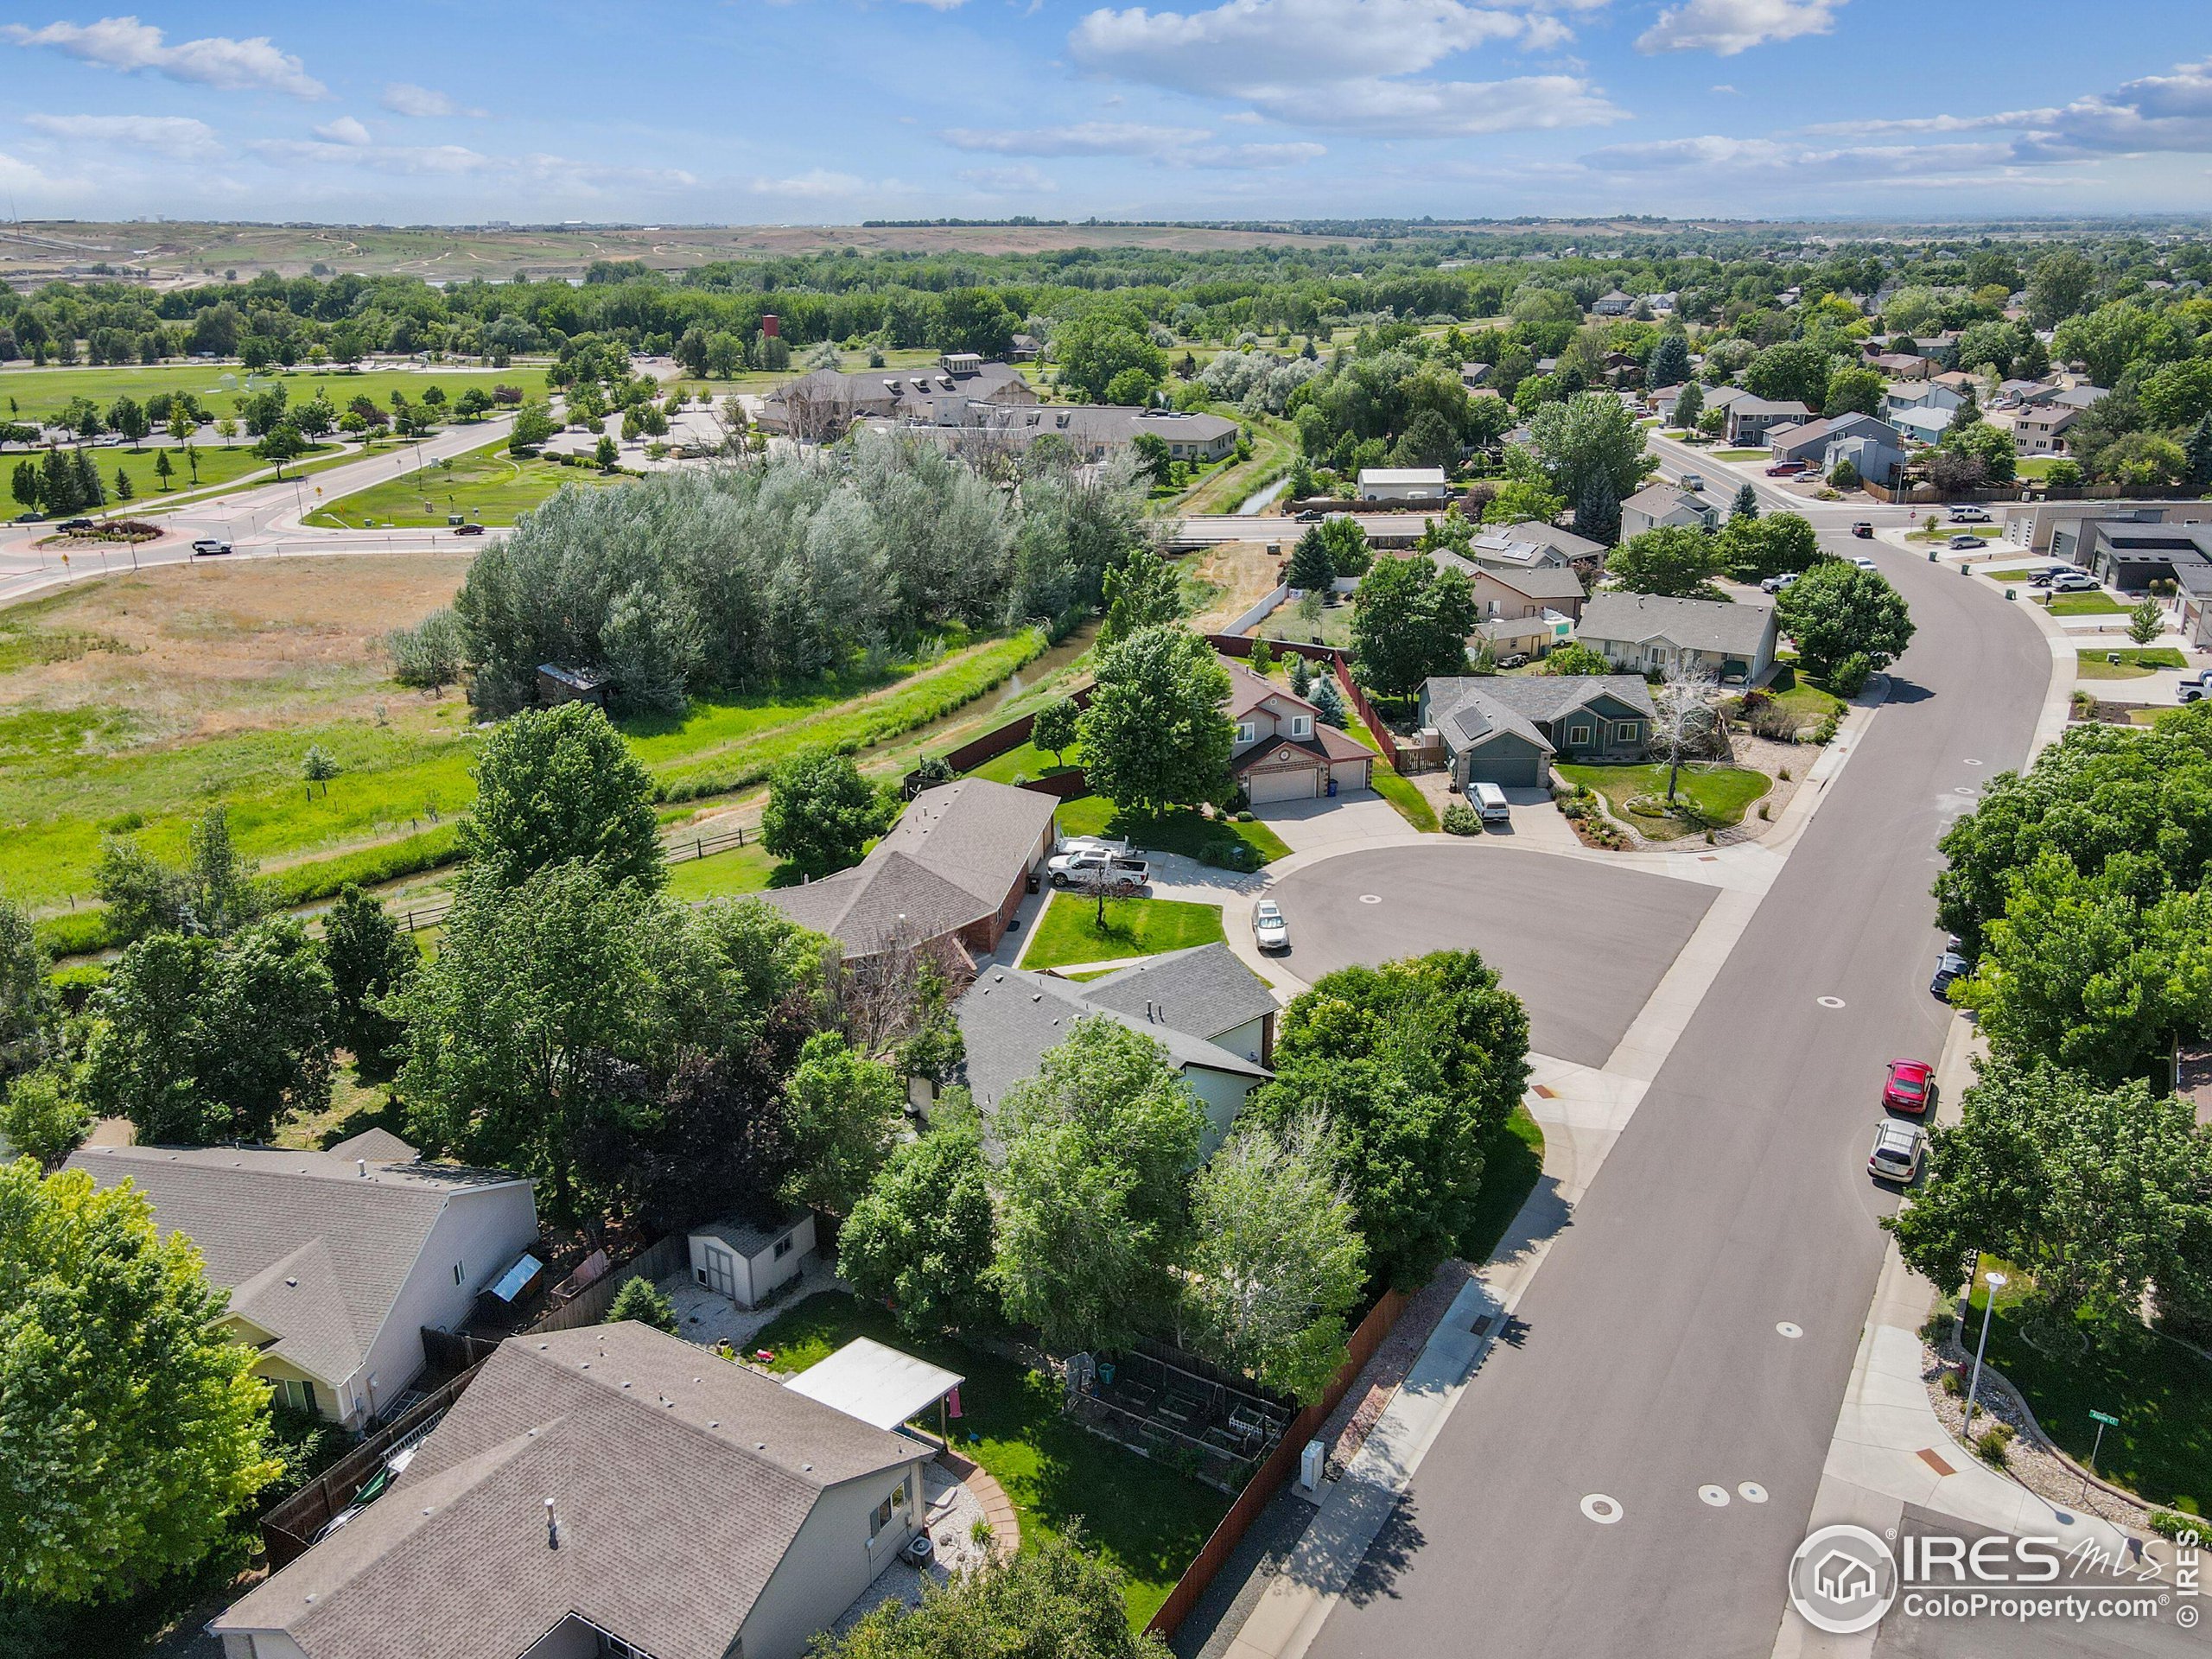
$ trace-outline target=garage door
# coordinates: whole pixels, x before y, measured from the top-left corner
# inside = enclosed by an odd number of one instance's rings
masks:
[[[1469,757],[1469,780],[1491,782],[1503,787],[1539,787],[1543,784],[1546,763],[1542,755],[1487,754],[1478,750]]]
[[[1254,804],[1311,798],[1322,792],[1319,768],[1253,773],[1247,779],[1248,792]]]

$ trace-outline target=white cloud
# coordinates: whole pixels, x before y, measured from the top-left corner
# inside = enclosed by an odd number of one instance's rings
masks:
[[[950,11],[957,10],[964,3],[966,0],[908,0],[909,3],[919,4],[938,11]]]
[[[75,144],[94,143],[123,146],[180,157],[204,157],[221,153],[215,131],[205,123],[192,118],[123,115],[67,115],[33,114],[23,117],[23,124],[35,131]]]
[[[990,195],[1051,194],[1058,189],[1056,182],[1035,166],[1024,163],[1006,167],[963,170],[957,176]]]
[[[1417,73],[1445,59],[1489,43],[1542,50],[1572,38],[1567,24],[1548,11],[1466,4],[1461,0],[1227,0],[1211,10],[1189,13],[1105,9],[1084,16],[1069,39],[1071,58],[1091,72],[1202,96],[1240,99],[1263,116],[1298,125],[1409,136],[1442,136],[1602,124],[1625,116],[1580,74],[1555,73],[1481,82],[1423,80]]]
[[[250,147],[257,156],[278,163],[347,166],[405,175],[454,175],[499,170],[512,164],[461,145],[412,146],[366,144],[321,139],[261,141]]]
[[[2012,156],[2024,164],[2069,162],[2107,156],[2167,153],[2212,153],[2212,60],[2176,66],[2169,73],[2137,79],[2108,93],[2089,94],[2063,106],[2017,110],[1974,116],[1952,114],[1825,124],[1804,129],[1808,135],[1868,136],[1999,131],[2013,133]]]
[[[124,72],[146,71],[175,80],[231,90],[262,89],[311,100],[327,96],[327,87],[307,73],[301,59],[276,49],[266,35],[241,40],[215,35],[167,45],[162,29],[126,16],[103,19],[86,26],[60,21],[38,29],[11,23],[0,31],[22,46],[49,48],[81,60]]]
[[[1327,154],[1325,145],[1309,142],[1279,143],[1205,146],[1175,159],[1188,166],[1211,169],[1255,170],[1297,166]]]
[[[394,82],[385,85],[380,101],[385,110],[405,117],[423,118],[457,116],[484,117],[487,112],[482,109],[461,106],[446,92],[410,83]]]
[[[315,127],[313,130],[317,137],[331,143],[359,146],[372,143],[372,137],[364,124],[352,116],[343,116],[327,124]]]
[[[1733,56],[1754,47],[1832,31],[1835,11],[1846,0],[1687,0],[1686,3],[1667,9],[1635,43],[1639,50],[1647,54],[1685,50],[1708,50],[1722,56]]]
[[[801,175],[779,179],[755,177],[747,187],[756,194],[811,201],[845,201],[866,195],[903,193],[906,188],[894,181],[872,182],[853,174],[817,168]]]
[[[1122,123],[1091,122],[1044,128],[1001,130],[958,128],[944,130],[938,136],[957,149],[1011,156],[1047,156],[1154,155],[1197,143],[1212,136],[1205,130]]]

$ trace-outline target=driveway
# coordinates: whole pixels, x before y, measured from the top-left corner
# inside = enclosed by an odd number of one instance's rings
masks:
[[[1294,933],[1288,966],[1306,982],[1351,963],[1373,963],[1443,949],[1477,949],[1528,1007],[1535,1051],[1594,1067],[1603,1065],[1689,938],[1715,895],[1712,887],[1598,863],[1517,849],[1487,838],[1433,840],[1332,858],[1291,874],[1274,887]]]
[[[1363,789],[1334,798],[1268,804],[1253,808],[1255,817],[1272,829],[1296,853],[1330,851],[1401,837],[1413,829],[1378,792]]]

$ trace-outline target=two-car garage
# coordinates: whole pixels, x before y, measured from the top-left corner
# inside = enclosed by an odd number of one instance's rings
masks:
[[[1370,787],[1374,753],[1344,734],[1323,726],[1316,741],[1275,740],[1237,758],[1235,769],[1253,805],[1319,798],[1329,794],[1332,781],[1338,794]]]

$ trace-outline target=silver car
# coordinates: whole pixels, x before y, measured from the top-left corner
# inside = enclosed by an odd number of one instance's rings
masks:
[[[1888,1118],[1878,1126],[1867,1166],[1870,1175],[1875,1179],[1909,1185],[1918,1174],[1924,1154],[1926,1136],[1919,1124]]]
[[[1287,925],[1278,903],[1270,898],[1257,901],[1254,910],[1252,922],[1255,946],[1261,950],[1287,950],[1290,942]]]

